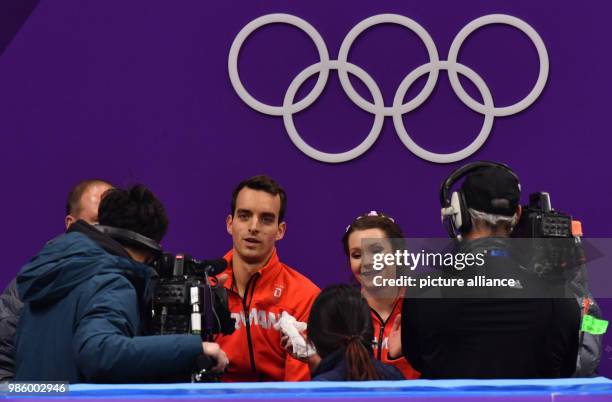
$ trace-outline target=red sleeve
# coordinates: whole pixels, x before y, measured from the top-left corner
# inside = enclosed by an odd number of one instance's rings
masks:
[[[285,361],[285,381],[307,381],[311,379],[310,370],[308,364],[295,359],[288,354]],[[312,305],[319,291],[317,287],[303,299],[307,301],[300,306],[300,310],[296,311],[295,317],[297,321],[308,322],[308,319]]]

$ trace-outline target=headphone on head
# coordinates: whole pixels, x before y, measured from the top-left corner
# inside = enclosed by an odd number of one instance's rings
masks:
[[[95,228],[102,233],[105,234],[114,239],[118,239],[142,247],[144,247],[157,254],[162,254],[163,252],[162,246],[157,241],[133,231],[126,229],[102,225],[94,225]]]
[[[452,192],[449,198],[449,193],[452,187],[462,178],[476,171],[486,168],[502,168],[511,174],[520,183],[517,175],[506,165],[502,163],[487,161],[479,161],[466,164],[450,173],[441,185],[439,194],[441,207],[441,216],[442,222],[451,238],[460,238],[460,231],[468,231],[472,228],[472,223],[465,196],[462,190]]]

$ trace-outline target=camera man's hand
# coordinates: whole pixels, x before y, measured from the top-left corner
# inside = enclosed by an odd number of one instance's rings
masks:
[[[226,353],[222,350],[218,344],[213,342],[202,342],[203,349],[203,353],[214,360],[216,364],[210,369],[215,372],[224,372],[229,363]]]

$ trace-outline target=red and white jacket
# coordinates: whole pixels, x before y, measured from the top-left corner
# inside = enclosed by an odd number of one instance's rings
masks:
[[[280,346],[281,331],[274,329],[274,325],[279,319],[282,312],[286,311],[300,321],[307,322],[312,304],[319,293],[319,288],[303,275],[279,261],[275,249],[268,263],[250,278],[245,289],[244,298],[240,297],[235,284],[232,267],[232,250],[223,257],[228,261],[228,267],[225,272],[229,276],[224,285],[227,289],[229,309],[232,317],[236,319],[236,331],[230,335],[218,335],[215,340],[226,353],[230,362],[228,370],[223,377],[223,381],[301,381],[310,379],[310,372],[307,364],[293,358]]]
[[[377,312],[371,308],[371,314],[374,331],[374,345],[373,349],[375,358],[376,358],[384,363],[394,366],[400,370],[406,379],[416,379],[420,377],[420,373],[412,367],[409,363],[403,356],[393,360],[388,359],[389,348],[388,345],[388,337],[392,329],[395,319],[401,312],[402,298],[400,297],[395,301],[393,309],[387,320],[383,320]]]

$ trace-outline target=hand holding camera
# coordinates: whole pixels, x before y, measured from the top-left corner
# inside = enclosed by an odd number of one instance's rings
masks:
[[[228,365],[229,361],[225,352],[221,349],[217,343],[211,342],[203,342],[202,345],[204,354],[214,360],[216,364],[209,369],[214,372],[223,373]]]

